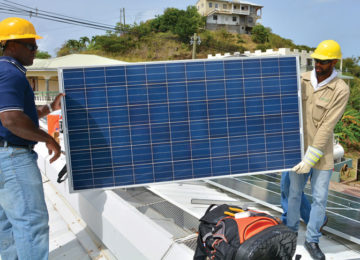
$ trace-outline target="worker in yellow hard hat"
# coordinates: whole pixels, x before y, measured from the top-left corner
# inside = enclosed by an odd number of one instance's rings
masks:
[[[282,177],[282,194],[288,196],[287,201],[286,224],[295,231],[298,231],[300,215],[304,219],[308,217],[305,243],[305,247],[313,259],[325,259],[325,255],[321,250],[319,246],[320,230],[324,224],[324,219],[327,219],[325,214],[329,183],[334,166],[333,153],[333,131],[336,124],[344,113],[350,93],[349,88],[344,81],[338,78],[335,66],[338,60],[342,58],[340,45],[335,40],[325,40],[319,44],[311,56],[314,58],[315,67],[312,71],[302,74],[301,80],[302,107],[304,142],[305,154],[302,161],[295,165],[288,174],[290,181],[286,184],[286,172]],[[312,202],[309,213],[304,212],[306,207],[302,203],[303,190],[309,177],[310,177],[312,190]],[[282,204],[284,199],[282,195]]]
[[[0,59],[0,246],[0,253],[3,260],[10,259],[43,260],[48,259],[49,249],[49,238],[48,215],[44,197],[41,174],[37,165],[37,154],[33,149],[36,142],[44,142],[49,150],[49,154],[54,154],[50,161],[51,163],[60,156],[61,148],[53,138],[39,128],[38,118],[47,115],[53,110],[60,109],[61,94],[57,96],[54,102],[48,105],[35,107],[34,94],[26,76],[26,68],[24,67],[32,64],[37,50],[36,39],[41,39],[30,22],[22,18],[12,17],[0,21],[0,39],[3,50],[3,55]]]

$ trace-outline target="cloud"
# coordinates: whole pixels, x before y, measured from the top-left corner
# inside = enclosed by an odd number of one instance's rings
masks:
[[[163,13],[163,10],[157,9],[153,9],[151,10],[147,10],[143,12],[139,12],[134,15],[134,22],[136,22],[138,23],[142,21],[147,21],[147,20],[155,18],[155,16]]]
[[[42,34],[43,39],[38,40],[37,43],[38,46],[40,51],[46,51],[50,53],[51,55],[50,51],[51,41],[51,37],[47,34]]]

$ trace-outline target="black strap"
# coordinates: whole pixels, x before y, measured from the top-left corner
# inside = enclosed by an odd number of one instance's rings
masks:
[[[217,204],[211,204],[207,209],[204,215],[208,213],[214,206],[217,206]]]
[[[12,144],[12,143],[7,141],[1,137],[0,138],[0,147],[12,147],[23,148],[32,150],[34,147],[34,145],[26,144]]]
[[[66,163],[60,172],[59,171],[57,182],[60,183],[61,183],[66,180],[67,177],[63,178],[63,176],[67,174],[67,170]]]

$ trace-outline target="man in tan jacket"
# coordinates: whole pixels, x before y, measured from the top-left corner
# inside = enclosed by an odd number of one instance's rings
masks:
[[[324,222],[329,183],[334,166],[333,155],[333,131],[336,124],[343,114],[349,97],[349,88],[343,80],[337,78],[337,73],[334,67],[338,60],[341,59],[341,50],[339,44],[332,40],[327,40],[320,43],[315,51],[312,55],[315,61],[315,68],[313,71],[304,73],[301,78],[302,104],[305,155],[302,161],[294,167],[290,173],[290,189],[288,201],[287,224],[292,230],[297,231],[299,227],[301,195],[306,184],[307,176],[311,170],[312,202],[309,221],[307,225],[305,247],[313,259],[325,259],[325,256],[318,245],[321,234],[320,229]]]

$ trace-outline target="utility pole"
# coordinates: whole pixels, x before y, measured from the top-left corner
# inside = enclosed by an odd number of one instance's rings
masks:
[[[125,8],[123,8],[123,24],[125,25],[126,24],[125,15]]]
[[[124,32],[126,22],[125,17],[125,8],[120,8],[120,22],[121,32],[119,33],[123,34]]]
[[[123,9],[120,9],[120,24],[122,24],[122,22],[123,18],[121,17],[123,17],[122,14]]]
[[[196,59],[196,45],[200,45],[201,44],[201,40],[199,36],[198,37],[196,33],[195,32],[193,37],[191,37],[190,44],[193,45],[192,55],[192,59]]]

